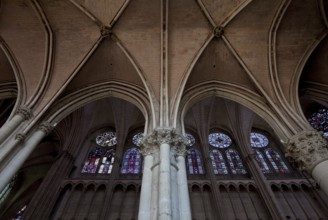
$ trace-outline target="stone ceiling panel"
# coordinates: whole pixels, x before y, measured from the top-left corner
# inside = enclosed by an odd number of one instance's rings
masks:
[[[196,84],[208,81],[220,81],[227,82],[239,85],[252,91],[256,93],[256,89],[254,85],[247,75],[245,71],[221,39],[213,39],[207,47],[203,53],[200,57],[197,63],[191,73],[189,78],[187,82],[186,89]]]
[[[10,63],[9,62],[6,56],[2,50],[0,48],[0,85],[1,83],[10,82],[15,82],[16,80],[15,76]]]
[[[209,37],[212,31],[212,28],[204,15],[195,1],[190,2],[190,0],[182,0],[178,1],[169,1],[168,43],[168,66],[170,98],[174,96],[178,90],[182,81],[192,62],[201,48]],[[188,5],[188,7],[184,6]]]
[[[154,92],[157,99],[159,99],[160,89],[161,50],[161,29],[161,23],[160,19],[161,9],[160,1],[134,0],[129,3],[129,4],[115,25],[113,30],[123,45],[131,55],[132,58],[140,69],[146,80]]]
[[[59,1],[43,0],[42,2],[51,25],[56,37],[55,40],[55,52],[52,70],[51,82],[42,100],[42,103],[39,103],[38,110],[39,110],[50,101],[69,79],[81,62],[97,41],[100,35],[100,29],[85,15],[81,11],[68,1]]]
[[[1,2],[0,25],[0,34],[16,59],[21,70],[24,78],[23,80],[26,86],[26,93],[27,100],[35,93],[44,71],[44,67],[45,57],[44,58],[46,41],[45,36],[45,30],[41,21],[30,3],[22,0],[4,0]]]
[[[79,4],[85,8],[101,21],[104,25],[106,25],[110,24],[113,19],[116,15],[117,13],[126,1],[127,0],[79,0],[75,0],[75,2]]]
[[[269,46],[268,48],[270,26],[276,11],[279,5],[279,1],[263,0],[254,0],[233,19],[224,30],[225,35],[232,46],[255,78],[260,84],[267,94],[273,97],[273,89],[270,80],[268,60],[268,56]]]
[[[315,41],[325,28],[321,19],[319,9],[316,1],[309,0],[305,1],[292,1],[287,10],[280,24],[277,35],[277,61],[279,78],[282,89],[287,99],[290,100],[289,94],[290,90],[296,88],[290,88],[290,84],[291,80],[295,73],[299,63],[307,50]]]
[[[234,13],[239,10],[239,8],[248,2],[250,1],[248,0],[219,0],[221,1],[215,0],[203,0],[204,4],[206,8],[209,12],[212,18],[215,22],[217,26],[222,26],[228,19],[229,21],[231,17]]]
[[[145,88],[136,70],[126,56],[113,40],[108,39],[104,39],[96,50],[79,72],[70,83],[66,88],[63,95],[67,95],[68,93],[73,92],[79,89],[84,88],[93,84],[110,81],[112,80],[134,84],[142,88]]]

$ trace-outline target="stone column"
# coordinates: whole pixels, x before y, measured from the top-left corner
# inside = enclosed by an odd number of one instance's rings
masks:
[[[143,146],[151,147],[154,149],[159,148],[159,165],[155,163],[153,167],[152,177],[158,175],[159,179],[159,185],[152,184],[152,192],[154,195],[157,193],[153,190],[156,189],[158,193],[158,197],[152,196],[152,198],[157,198],[157,201],[153,201],[151,206],[157,214],[155,216],[151,216],[152,220],[154,218],[161,220],[168,220],[172,219],[173,214],[172,209],[172,196],[171,194],[172,188],[171,175],[171,146],[176,146],[185,145],[186,143],[185,139],[180,135],[176,133],[175,129],[169,128],[157,128],[149,135],[144,138]],[[157,202],[158,212],[156,211],[156,206],[154,206],[154,202]],[[145,192],[142,187],[141,194],[141,198]],[[179,210],[179,207],[175,207],[176,210]],[[140,205],[139,212],[142,211]],[[156,169],[158,165],[160,169]],[[142,203],[142,201],[139,202]]]
[[[152,152],[153,154],[153,150],[152,146],[147,145],[149,146],[142,145],[141,148],[141,152],[144,157],[144,164],[142,181],[141,188],[141,192],[140,197],[138,219],[149,220],[151,219],[151,213],[152,183],[152,175],[153,157]]]
[[[8,163],[1,172],[0,175],[0,191],[2,191],[12,178],[17,172],[41,140],[51,131],[53,127],[47,122],[43,122],[39,127],[26,141],[26,142],[22,144],[22,147],[17,153]]]
[[[32,115],[31,109],[30,109],[26,107],[20,107],[16,112],[16,114],[0,128],[0,144],[3,143],[10,134],[24,121],[29,119],[33,116]],[[2,148],[2,145],[0,145],[0,148]]]
[[[177,148],[176,147],[177,165],[178,169],[177,180],[178,186],[179,206],[179,214],[180,220],[191,220],[191,212],[189,195],[186,168],[185,155],[186,157],[186,150],[185,146],[181,146]]]
[[[296,167],[301,170],[306,170],[317,182],[326,194],[328,196],[328,148],[327,141],[323,138],[321,133],[314,130],[310,130],[308,131],[304,131],[290,138],[287,148],[286,153],[286,158]]]

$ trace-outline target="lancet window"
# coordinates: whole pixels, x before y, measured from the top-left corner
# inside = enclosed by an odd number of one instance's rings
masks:
[[[194,174],[205,174],[205,171],[203,165],[202,157],[200,152],[195,148],[194,149],[194,145],[196,142],[195,138],[192,134],[186,133],[185,136],[185,138],[187,142],[187,156],[186,161],[187,165],[188,173],[193,175]]]
[[[115,159],[115,151],[112,147],[117,144],[116,136],[114,132],[104,132],[96,137],[96,143],[98,146],[92,149],[89,153],[87,158],[84,163],[82,168],[81,173],[86,173],[93,174],[97,173],[102,174],[111,174]]]
[[[271,148],[269,140],[266,136],[260,133],[255,132],[251,132],[250,136],[250,140],[251,146],[254,150],[256,159],[261,169],[264,174],[277,173],[283,174],[288,173],[289,173],[289,169],[288,167],[279,153],[275,150]]]
[[[189,174],[204,174],[205,172],[203,168],[203,165],[200,152],[197,149],[191,148],[187,151],[187,163]]]
[[[238,151],[232,148],[232,140],[227,134],[216,132],[209,134],[208,139],[209,143],[212,148],[210,151],[210,157],[214,174],[248,174],[239,155]]]
[[[139,174],[141,169],[141,155],[139,149],[138,149],[134,147],[127,150],[124,154],[123,158],[123,162],[121,170],[122,175],[123,174]]]

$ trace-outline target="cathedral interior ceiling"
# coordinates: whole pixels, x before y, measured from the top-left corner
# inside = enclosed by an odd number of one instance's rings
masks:
[[[159,100],[162,65],[167,62],[169,98],[179,97],[188,86],[203,82],[205,80],[215,80],[237,84],[254,92],[265,93],[273,100],[277,99],[273,88],[282,88],[282,93],[288,101],[293,80],[298,78],[303,69],[298,69],[304,58],[321,35],[323,41],[320,45],[320,51],[313,50],[322,57],[327,57],[326,37],[322,37],[327,31],[327,2],[318,1],[264,1],[260,0],[246,1],[215,1],[207,0],[191,1],[170,1],[166,12],[167,18],[167,41],[161,39],[163,20],[160,1],[137,0],[133,1],[90,1],[86,0],[58,1],[41,0],[37,1],[10,0],[1,0],[0,33],[1,37],[10,50],[19,67],[26,89],[27,101],[34,98],[36,103],[35,112],[39,111],[64,90],[68,93],[85,86],[100,81],[117,81],[132,83],[148,91],[149,100]],[[327,68],[323,58],[310,63],[317,79],[323,84],[327,78],[319,69]],[[2,72],[0,79],[1,83],[13,76],[6,61],[0,64]],[[101,39],[100,29],[102,25],[112,26],[113,35],[111,39]],[[214,37],[214,28],[222,28],[222,36]],[[168,52],[166,61],[162,56],[163,43]],[[1,60],[5,59],[1,54]]]

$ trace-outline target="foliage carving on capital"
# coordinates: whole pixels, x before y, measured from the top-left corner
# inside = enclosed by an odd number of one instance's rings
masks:
[[[305,170],[311,173],[313,168],[318,164],[323,161],[328,159],[328,154],[327,141],[323,137],[321,133],[314,130],[308,130],[310,131],[305,131],[298,134],[292,137],[289,142],[287,148],[285,155],[287,159],[299,169],[301,170]]]
[[[16,133],[15,140],[18,140],[16,141],[21,142],[25,141],[26,137],[26,134],[22,133],[18,133],[17,135]]]
[[[16,114],[17,114],[23,117],[24,119],[25,120],[26,120],[30,119],[33,115],[31,109],[25,106],[22,106],[18,108],[16,112]]]
[[[161,144],[168,144],[175,150],[177,154],[180,153],[184,153],[187,142],[185,138],[181,135],[177,133],[175,129],[171,128],[157,128],[150,134],[145,137],[141,146],[141,152],[145,155],[150,154],[160,147]]]
[[[39,130],[43,131],[47,136],[53,129],[54,128],[49,122],[45,121],[41,123],[39,127]]]

